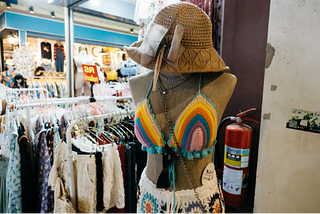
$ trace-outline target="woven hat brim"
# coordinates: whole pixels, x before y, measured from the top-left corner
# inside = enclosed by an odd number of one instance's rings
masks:
[[[180,74],[193,73],[219,72],[220,71],[229,70],[229,67],[226,66],[224,62],[212,46],[211,48],[201,49],[186,49],[181,55],[179,59],[178,66]],[[125,49],[129,57],[134,61],[140,65],[149,69],[154,70],[156,64],[155,59],[151,61],[148,65],[141,65],[141,57],[151,57],[140,53],[139,54],[138,49],[143,41],[143,38],[142,40],[135,42]],[[161,67],[160,72],[167,73],[174,73],[168,64],[163,60]]]

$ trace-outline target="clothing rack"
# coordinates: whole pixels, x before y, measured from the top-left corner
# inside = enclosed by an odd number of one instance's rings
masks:
[[[29,100],[27,101],[31,103],[26,103],[26,101],[22,100],[17,101],[13,102],[7,104],[6,111],[6,128],[10,127],[9,126],[9,113],[11,108],[16,109],[23,108],[27,108],[27,123],[31,122],[30,121],[29,119],[30,117],[29,108],[47,106],[69,105],[82,104],[86,104],[90,103],[90,98],[88,97],[77,97],[73,98],[54,98],[50,101],[45,100],[41,100],[41,102],[33,102]],[[96,97],[97,101],[109,101],[113,100],[113,101],[117,100],[128,99],[132,99],[132,96],[126,96],[118,97],[110,96],[106,96],[104,97]]]
[[[75,185],[73,167],[72,145],[71,140],[72,137],[71,134],[73,127],[85,119],[87,121],[93,121],[99,119],[104,119],[113,116],[118,115],[116,116],[121,116],[135,113],[135,110],[131,110],[127,111],[122,111],[111,113],[96,116],[92,116],[84,118],[78,119],[72,122],[67,129],[66,133],[67,149],[67,159],[68,169],[69,181],[70,193],[70,197],[72,204],[76,210],[76,202]],[[122,97],[116,97],[119,99],[125,99]]]
[[[17,93],[18,92],[26,92],[37,91],[41,91],[46,92],[45,95],[46,93],[46,98],[50,98],[48,96],[48,90],[44,88],[20,88],[18,89],[10,88],[2,84],[0,84],[0,90],[5,90],[7,92]]]
[[[56,77],[52,76],[25,76],[27,77],[23,77],[27,79],[27,80],[31,80],[30,81],[34,79],[59,79],[64,80],[67,78],[65,77],[58,77],[54,76]]]

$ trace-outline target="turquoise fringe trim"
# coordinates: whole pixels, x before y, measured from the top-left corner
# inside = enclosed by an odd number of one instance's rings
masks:
[[[175,206],[175,162],[171,165],[170,165],[168,170],[169,174],[170,187],[174,188],[173,189],[173,209],[174,213],[176,213]]]
[[[190,151],[182,150],[181,148],[180,152],[182,156],[189,159],[189,160],[193,160],[195,158],[206,157],[213,152],[213,147],[208,147],[210,148],[207,148],[202,151]],[[159,146],[149,147],[141,146],[142,150],[152,154],[158,154],[162,155],[164,147],[157,147]],[[175,147],[173,148],[172,148],[174,152],[177,152],[178,149]],[[216,143],[216,139],[214,143],[213,145],[217,144]]]

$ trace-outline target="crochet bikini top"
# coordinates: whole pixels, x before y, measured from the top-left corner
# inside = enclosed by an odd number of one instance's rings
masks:
[[[199,84],[199,88],[198,93],[178,117],[173,128],[176,137],[176,141],[180,150],[181,155],[189,159],[205,157],[212,152],[212,147],[216,141],[217,119],[216,106],[202,94],[200,93],[201,75],[200,73]],[[151,90],[152,82],[147,95],[147,96],[138,103],[136,108],[134,130],[136,137],[142,145],[142,149],[150,153],[157,153],[162,155],[164,146],[167,145],[176,152],[178,150],[171,133],[167,142],[164,138],[164,136],[153,114],[148,96]]]

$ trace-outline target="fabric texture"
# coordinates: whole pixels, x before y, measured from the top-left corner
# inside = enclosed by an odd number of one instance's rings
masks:
[[[51,170],[51,167],[49,151],[47,146],[46,135],[46,131],[40,121],[43,117],[39,117],[36,122],[36,124],[35,128],[37,133],[36,136],[36,141],[37,139],[36,145],[38,153],[38,160],[39,160],[38,164],[39,180],[38,178],[39,184],[39,191],[40,211],[41,213],[45,213],[52,212],[54,207],[53,200],[54,195],[53,192],[48,184],[49,175]]]
[[[39,65],[45,69],[45,72],[54,71],[54,69],[51,63],[45,64],[46,63],[41,63],[41,65]]]
[[[9,195],[6,186],[6,176],[8,168],[8,163],[9,159],[3,159],[1,156],[0,159],[0,200],[0,213],[8,213],[8,201]]]
[[[42,58],[50,59],[50,61],[52,57],[51,44],[52,43],[47,42],[41,42],[41,54]]]
[[[67,144],[62,141],[60,141],[55,149],[54,157],[54,162],[52,166],[52,168],[49,175],[48,185],[51,186],[52,189],[56,189],[56,181],[59,177],[64,184],[64,188],[68,190],[70,187],[69,183],[68,170],[68,166],[66,161],[67,159]],[[73,163],[74,170],[75,186],[77,189],[77,164],[76,166],[77,161],[76,157],[76,153],[72,152],[74,160]]]
[[[1,81],[3,85],[10,87],[13,87],[16,74],[17,75],[18,75],[20,74],[14,71],[10,72],[8,71],[4,71],[6,72],[2,72],[2,81]]]
[[[96,177],[97,183],[96,187],[97,189],[97,193],[96,198],[97,196],[97,202],[96,209],[99,213],[99,211],[103,211],[104,208],[103,203],[103,178],[102,161],[102,156],[101,152],[96,152],[95,156],[96,172]]]
[[[212,147],[214,144],[216,136],[217,124],[217,114],[215,105],[202,94],[200,93],[201,75],[200,73],[199,82],[199,89],[198,93],[179,116],[175,123],[173,130],[175,134],[177,143],[180,150],[181,155],[189,159],[205,157],[212,152]],[[152,84],[152,82],[149,91],[146,97],[137,104],[135,116],[134,131],[137,138],[142,145],[142,149],[150,153],[154,153],[163,154],[164,145],[167,145],[172,148],[175,153],[178,149],[171,133],[168,141],[165,140],[163,134],[154,117],[148,97]]]
[[[64,72],[64,64],[65,56],[64,47],[61,43],[60,47],[57,43],[54,46],[54,55],[56,70],[56,72]]]
[[[139,185],[140,187],[140,192],[137,207],[137,213],[171,213],[175,212],[182,213],[201,213],[205,212],[214,213],[225,213],[225,207],[224,202],[222,198],[221,188],[218,184],[217,179],[213,179],[204,185],[197,188],[195,190],[198,194],[205,211],[202,210],[199,201],[196,197],[193,190],[189,189],[175,192],[175,207],[173,207],[173,193],[167,190],[157,188],[155,184],[146,177],[145,169],[141,177]]]
[[[77,157],[77,161],[76,165],[77,169],[77,200],[78,208],[79,212],[90,213],[95,213],[96,211],[96,206],[97,198],[96,196],[97,192],[96,183],[97,185],[96,176],[95,156],[84,155],[80,155],[78,156]]]
[[[20,149],[17,140],[18,133],[17,132],[17,128],[15,124],[11,124],[10,135],[9,139],[11,156],[10,157],[7,174],[6,177],[6,183],[7,191],[9,192],[8,205],[8,213],[22,213],[22,203],[21,176],[21,166]]]
[[[68,198],[67,190],[66,190],[62,181],[61,178],[57,177],[54,192],[55,203],[54,204],[54,213],[76,213],[76,212],[71,202]]]
[[[15,65],[15,69],[18,74],[19,72],[22,76],[26,77],[27,76],[32,76],[34,75],[35,65],[35,60],[32,52],[31,52],[25,48],[20,48],[16,50],[15,49],[13,56],[13,60]]]
[[[31,159],[30,153],[33,153],[33,150],[30,151],[29,146],[30,143],[28,138],[27,137],[24,132],[25,131],[24,127],[22,123],[21,122],[18,131],[19,136],[18,139],[18,143],[20,148],[21,162],[21,176],[22,198],[22,211],[25,213],[36,212],[36,191],[35,193],[36,185],[36,178],[35,174],[33,170],[34,168],[33,166],[34,164]]]

